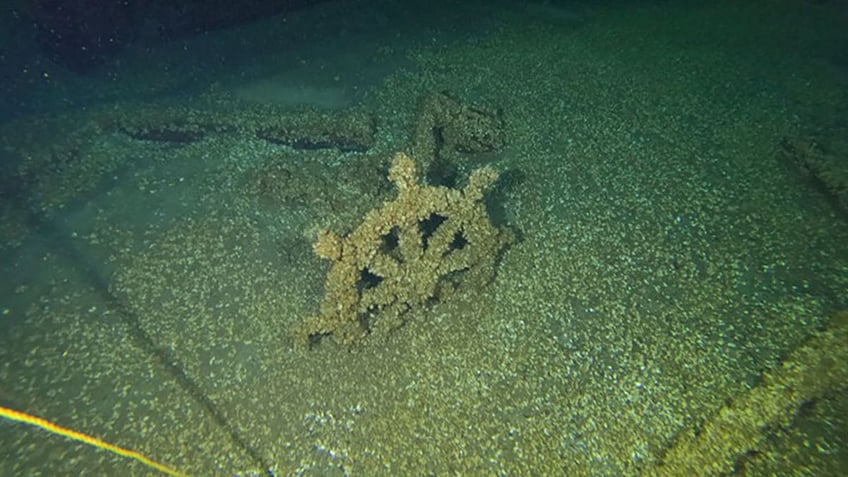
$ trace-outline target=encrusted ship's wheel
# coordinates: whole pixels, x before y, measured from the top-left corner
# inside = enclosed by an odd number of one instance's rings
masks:
[[[344,238],[329,231],[321,232],[313,248],[318,255],[333,262],[325,284],[325,297],[319,314],[306,320],[300,331],[306,342],[330,333],[343,344],[353,344],[369,333],[375,321],[398,323],[410,308],[420,306],[429,300],[443,298],[457,286],[485,284],[491,279],[498,256],[513,238],[507,230],[494,227],[491,223],[482,200],[484,192],[497,180],[499,174],[489,166],[474,171],[463,190],[419,184],[416,179],[415,163],[405,153],[398,153],[394,158],[388,177],[398,188],[398,197],[366,215],[362,223]]]

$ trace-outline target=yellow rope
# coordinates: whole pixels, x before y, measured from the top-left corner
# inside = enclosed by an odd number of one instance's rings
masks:
[[[121,448],[98,439],[69,429],[58,426],[46,420],[27,414],[0,406],[0,416],[1,416],[13,421],[21,422],[33,425],[52,433],[85,443],[98,448],[103,449],[118,455],[134,459],[148,466],[174,477],[188,477],[188,475],[181,473],[166,466],[158,463],[137,452]]]

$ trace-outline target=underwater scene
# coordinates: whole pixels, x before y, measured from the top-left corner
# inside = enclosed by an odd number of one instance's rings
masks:
[[[848,475],[848,2],[843,0],[691,1],[554,0],[432,1],[370,0],[199,2],[64,0],[10,0],[0,16],[0,477],[11,476],[839,476]]]

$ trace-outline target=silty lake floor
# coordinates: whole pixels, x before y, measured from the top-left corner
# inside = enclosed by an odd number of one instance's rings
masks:
[[[677,436],[698,427],[825,324],[834,311],[847,308],[848,230],[843,214],[781,154],[780,141],[839,118],[848,80],[835,48],[847,41],[838,7],[781,0],[765,8],[728,2],[699,5],[465,7],[438,30],[392,27],[407,34],[354,34],[343,53],[329,40],[301,53],[305,62],[341,65],[309,84],[289,84],[289,62],[257,59],[246,79],[222,70],[204,94],[161,98],[158,105],[215,110],[218,100],[244,108],[267,100],[282,107],[363,108],[377,118],[376,144],[367,153],[304,152],[237,134],[214,134],[186,144],[144,140],[86,125],[111,107],[114,115],[133,114],[134,97],[36,120],[39,141],[8,135],[27,120],[5,126],[15,157],[51,157],[45,146],[76,147],[71,163],[31,173],[34,185],[14,196],[35,214],[4,205],[3,320],[0,402],[135,450],[194,475],[261,475],[267,465],[279,475],[637,475],[652,468]],[[328,264],[312,254],[311,243],[320,227],[350,230],[366,212],[395,195],[384,174],[392,152],[408,147],[421,97],[442,89],[465,101],[503,108],[508,145],[493,157],[468,156],[459,173],[492,163],[507,177],[495,192],[496,214],[522,236],[503,258],[493,284],[411,312],[407,324],[386,337],[348,351],[326,340],[310,351],[296,347],[290,329],[318,308]],[[2,475],[147,474],[142,465],[29,428],[5,423],[0,429]],[[837,475],[846,464],[844,394],[818,406],[809,421],[768,445],[790,459],[779,470],[786,475]],[[269,161],[310,178],[267,202],[260,186]],[[753,475],[764,475],[775,463],[764,458],[745,467]],[[166,365],[176,362],[201,393],[200,397]],[[809,442],[828,452],[798,453],[792,439]],[[250,35],[274,37],[270,24],[258,24]],[[330,4],[318,10],[331,22],[340,15]],[[133,91],[131,79],[119,89]]]

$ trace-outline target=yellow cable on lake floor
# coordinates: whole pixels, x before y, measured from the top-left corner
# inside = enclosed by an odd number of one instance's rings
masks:
[[[30,424],[38,427],[52,433],[63,436],[70,439],[79,441],[124,457],[135,459],[143,464],[174,477],[188,477],[188,474],[184,474],[152,460],[137,452],[121,448],[85,434],[61,427],[41,418],[11,409],[0,406],[0,416],[4,417],[10,420]]]

